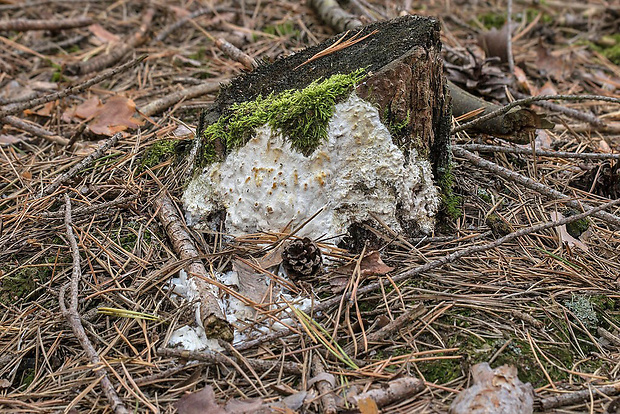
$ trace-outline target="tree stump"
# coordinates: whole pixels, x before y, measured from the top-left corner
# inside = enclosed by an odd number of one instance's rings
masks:
[[[289,223],[293,228],[312,218],[300,232],[314,238],[322,235],[337,236],[355,223],[378,220],[398,231],[410,233],[431,232],[440,202],[441,186],[448,186],[450,161],[449,138],[451,115],[442,64],[439,22],[432,18],[405,16],[389,21],[376,23],[344,33],[235,79],[221,91],[213,107],[205,114],[206,126],[200,134],[195,174],[185,191],[183,200],[190,224],[202,223],[216,213],[226,210],[225,229],[233,234],[281,230]]]

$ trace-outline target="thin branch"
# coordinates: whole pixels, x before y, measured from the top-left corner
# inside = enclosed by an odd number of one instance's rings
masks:
[[[517,183],[546,196],[553,199],[561,200],[567,205],[578,210],[591,208],[587,203],[574,201],[568,196],[554,189],[522,175],[484,159],[464,149],[455,146],[452,150],[454,155],[462,157],[466,159],[473,164],[496,174],[506,179]],[[620,217],[597,209],[592,215],[611,224],[617,228],[620,228]]]
[[[151,102],[140,109],[140,113],[146,116],[151,116],[159,113],[174,105],[182,100],[190,99],[207,94],[217,92],[224,83],[214,82],[207,82],[194,86],[172,93],[166,95],[161,98]]]
[[[118,74],[134,67],[141,63],[147,56],[143,55],[135,59],[117,67],[109,70],[77,85],[70,87],[58,92],[46,95],[30,101],[14,105],[11,105],[0,111],[0,118],[10,115],[16,114],[26,109],[32,108],[53,101],[66,97],[70,95],[77,94],[89,88],[94,85],[111,78]]]
[[[545,411],[555,408],[568,405],[572,405],[589,399],[593,393],[601,394],[609,396],[612,396],[620,393],[620,382],[614,384],[591,388],[574,392],[541,399],[536,405],[540,406],[544,412]]]
[[[43,195],[48,195],[52,193],[65,182],[81,170],[92,163],[95,160],[99,158],[110,148],[116,145],[122,134],[119,132],[107,140],[98,148],[66,172],[54,180],[48,187],[43,190]]]
[[[509,104],[504,106],[497,110],[489,113],[481,117],[456,127],[451,130],[451,134],[454,134],[470,128],[502,115],[514,108],[521,105],[526,105],[539,101],[558,100],[575,101],[588,100],[601,101],[620,104],[620,98],[611,97],[600,95],[538,95],[514,101]]]
[[[4,21],[0,21],[0,31],[18,31],[41,30],[50,30],[52,31],[82,27],[90,25],[94,22],[92,18],[86,17],[77,17],[79,18],[52,20],[42,20],[20,19]]]
[[[227,366],[231,366],[231,361],[237,364],[246,363],[258,372],[264,373],[269,371],[282,369],[282,372],[286,374],[301,375],[305,370],[302,364],[291,362],[281,362],[252,358],[245,358],[242,362],[239,358],[232,356],[226,356],[218,352],[206,350],[202,351],[190,351],[179,349],[165,348],[161,348],[156,352],[162,356],[175,357],[187,360],[194,360],[212,364],[219,364]]]
[[[534,153],[538,156],[544,156],[560,158],[592,159],[598,160],[611,159],[620,159],[620,154],[590,153],[563,152],[559,151],[552,151],[540,150],[536,149]],[[532,154],[532,150],[528,148],[509,147],[477,144],[463,144],[454,146],[451,148],[458,148],[470,151],[475,151],[499,153],[510,153],[530,155]]]
[[[15,128],[44,139],[54,143],[66,146],[69,142],[69,139],[65,138],[54,133],[37,125],[23,120],[17,117],[13,116],[7,116],[5,117],[0,117],[0,123],[5,123],[14,127]]]
[[[87,336],[86,332],[83,327],[80,316],[78,312],[78,302],[79,282],[82,276],[79,249],[72,228],[71,202],[69,196],[65,193],[64,197],[65,201],[65,228],[71,251],[73,263],[73,268],[71,280],[69,283],[61,288],[59,296],[59,304],[62,312],[93,366],[93,371],[100,380],[101,387],[111,405],[112,410],[118,414],[130,414],[123,402],[115,391],[114,387],[109,378],[104,364],[102,364],[97,352]],[[65,303],[65,293],[68,284],[70,291],[70,304],[68,310]]]

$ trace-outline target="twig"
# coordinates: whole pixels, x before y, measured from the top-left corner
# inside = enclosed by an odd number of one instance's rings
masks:
[[[72,177],[78,172],[90,164],[95,160],[100,157],[110,148],[116,145],[122,134],[119,132],[107,140],[98,148],[66,172],[57,178],[47,187],[43,191],[43,195],[48,195],[53,193],[59,186]]]
[[[141,108],[140,113],[146,116],[151,116],[161,112],[184,99],[190,99],[210,93],[217,92],[223,83],[215,82],[207,82],[169,94],[148,104]]]
[[[455,156],[463,157],[476,166],[483,168],[500,176],[508,180],[515,182],[535,191],[550,198],[561,200],[567,205],[578,210],[591,208],[587,203],[574,201],[568,196],[554,189],[522,175],[516,172],[509,170],[494,163],[486,160],[464,149],[455,146],[452,150]],[[597,209],[592,215],[611,224],[617,228],[620,228],[620,217]]]
[[[0,123],[5,123],[10,125],[17,129],[24,131],[38,137],[42,138],[51,142],[66,146],[69,142],[69,139],[57,135],[52,132],[34,124],[25,121],[19,118],[12,116],[6,116],[4,117],[0,117]]]
[[[540,150],[536,149],[534,153],[538,156],[546,156],[560,158],[594,159],[596,160],[611,159],[620,159],[620,154],[590,153],[565,152]],[[476,144],[463,144],[454,146],[451,148],[459,148],[471,151],[510,153],[531,155],[533,150],[524,148],[499,146]]]
[[[425,387],[425,383],[419,379],[411,376],[406,376],[388,382],[387,384],[383,384],[381,388],[373,389],[363,393],[347,398],[349,402],[357,406],[364,400],[370,398],[376,403],[378,407],[382,407],[396,401],[402,400],[410,397],[419,392]]]
[[[109,378],[104,364],[102,364],[97,352],[88,338],[81,322],[80,316],[78,312],[78,300],[79,282],[82,276],[79,249],[72,228],[71,203],[69,196],[65,193],[64,197],[65,201],[65,225],[67,236],[70,246],[73,263],[73,268],[71,280],[68,284],[63,286],[60,291],[59,300],[59,305],[73,332],[88,356],[91,363],[94,367],[93,370],[96,376],[100,378],[101,387],[111,405],[112,410],[118,414],[130,414],[116,392]],[[64,298],[67,287],[69,287],[71,296],[69,308],[67,309]]]
[[[337,413],[337,404],[333,392],[333,385],[327,379],[318,379],[315,384],[321,400],[322,408],[321,412],[328,414],[333,414]],[[314,354],[312,360],[312,373],[314,377],[317,377],[326,375],[326,371],[320,356],[318,354]]]
[[[354,29],[362,26],[362,22],[352,15],[343,10],[335,0],[310,0],[308,4],[317,11],[321,19],[338,32]]]
[[[568,116],[574,119],[586,122],[597,128],[605,128],[605,123],[600,119],[592,114],[572,108],[567,107],[550,102],[541,101],[536,104],[539,106]],[[520,99],[528,98],[528,95],[517,91],[512,91],[512,94],[516,97]]]
[[[450,254],[443,257],[397,275],[391,279],[395,282],[399,282],[421,274],[430,270],[455,261],[461,258],[472,254],[486,251],[523,236],[533,233],[567,224],[587,217],[607,208],[620,205],[620,198],[573,216],[567,217],[557,221],[546,222],[538,225],[520,229],[492,242],[482,245],[473,246]],[[287,335],[292,332],[288,329],[283,330],[269,334],[236,346],[237,350],[245,350]],[[317,305],[312,312],[317,312],[324,311],[337,304],[342,300],[342,296],[336,296]],[[356,294],[361,295],[380,289],[382,282],[376,282],[360,288],[359,288]],[[344,295],[347,301],[350,297],[350,293]]]
[[[153,8],[148,8],[145,12],[142,19],[142,23],[138,31],[125,40],[125,43],[119,44],[112,48],[110,52],[96,57],[85,62],[80,62],[69,65],[65,68],[65,72],[72,75],[78,75],[96,72],[109,67],[115,64],[125,57],[131,51],[147,42],[148,38],[147,34],[156,10]]]
[[[20,104],[11,105],[0,111],[0,118],[18,113],[26,109],[32,108],[55,100],[61,99],[67,96],[80,93],[94,85],[113,77],[116,75],[134,67],[143,61],[147,56],[143,55],[131,61],[105,72],[79,84],[65,89],[61,91],[43,96]]]
[[[514,73],[514,61],[512,47],[512,0],[507,0],[507,18],[506,22],[507,26],[507,58],[508,62],[509,72],[512,76]]]
[[[77,209],[73,211],[73,216],[83,215],[88,214],[88,215],[92,214],[96,212],[101,212],[111,207],[119,205],[128,203],[137,199],[139,196],[138,194],[134,194],[126,197],[119,197],[118,199],[90,206]],[[62,218],[64,214],[64,211],[57,211],[53,212],[43,212],[39,215],[43,218],[47,219]]]
[[[255,69],[258,65],[254,58],[253,58],[229,42],[222,38],[216,38],[209,33],[194,21],[190,20],[193,26],[205,35],[209,39],[213,42],[215,46],[234,60],[242,64],[246,69],[251,70]]]
[[[188,360],[194,360],[214,364],[221,364],[226,366],[230,366],[230,361],[240,364],[245,363],[249,365],[258,372],[264,373],[268,371],[281,369],[285,374],[301,375],[304,371],[302,364],[291,362],[279,362],[254,358],[245,358],[243,362],[236,357],[232,356],[225,356],[218,352],[205,350],[203,351],[189,351],[180,349],[164,348],[159,348],[158,354],[164,356],[181,358]]]
[[[157,215],[160,221],[173,245],[175,251],[181,259],[194,259],[187,267],[187,277],[194,282],[200,301],[197,314],[197,322],[202,324],[208,338],[222,339],[230,343],[233,339],[233,328],[227,321],[218,301],[216,287],[208,282],[209,278],[206,269],[199,259],[200,255],[193,242],[172,200],[167,194],[163,193],[155,199],[154,205],[157,210]]]
[[[367,335],[367,342],[377,342],[382,340],[391,334],[400,330],[401,328],[422,315],[426,312],[426,308],[423,304],[419,304],[408,310],[400,316],[380,329]],[[353,351],[353,344],[349,344],[344,348],[346,353],[349,353]]]
[[[50,31],[75,28],[87,26],[93,24],[93,19],[88,17],[77,17],[79,18],[52,20],[40,20],[20,19],[4,21],[0,21],[0,31],[18,31],[41,30],[52,30]]]
[[[502,115],[514,108],[521,105],[526,105],[534,102],[552,100],[580,101],[583,100],[594,100],[620,104],[620,98],[617,98],[600,95],[538,95],[514,101],[506,105],[495,111],[489,113],[481,117],[456,127],[451,130],[451,135],[470,128]]]
[[[544,411],[563,406],[570,405],[589,399],[593,392],[596,393],[611,396],[620,393],[620,382],[614,384],[598,387],[594,387],[591,389],[582,390],[570,393],[563,394],[552,397],[544,398],[538,401],[536,405],[539,405],[542,409]]]

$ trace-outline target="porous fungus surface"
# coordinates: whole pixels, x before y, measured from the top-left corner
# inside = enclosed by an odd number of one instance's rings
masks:
[[[313,152],[307,156],[294,148],[295,137],[288,137],[266,125],[256,129],[253,137],[243,146],[232,151],[224,161],[211,164],[188,185],[183,197],[189,223],[193,224],[219,210],[226,209],[226,230],[234,235],[262,231],[279,231],[289,224],[298,225],[316,213],[321,212],[299,233],[313,237],[324,235],[336,236],[345,232],[352,223],[369,220],[373,214],[397,231],[401,229],[400,220],[416,222],[422,231],[429,232],[433,226],[433,218],[439,206],[439,197],[432,180],[431,164],[426,160],[419,159],[415,153],[409,155],[407,161],[401,150],[394,144],[387,128],[381,123],[377,109],[353,93],[344,101],[336,105],[327,127],[327,136]]]

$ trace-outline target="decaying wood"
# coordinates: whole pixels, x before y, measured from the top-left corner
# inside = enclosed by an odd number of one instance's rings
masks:
[[[333,392],[333,384],[326,379],[318,379],[315,384],[321,398],[322,412],[326,414],[335,414],[337,411],[337,404]],[[312,360],[312,373],[315,378],[320,378],[326,375],[332,375],[326,373],[325,367],[319,355],[314,354]]]
[[[266,66],[261,66],[252,72],[234,80],[221,91],[214,105],[206,114],[206,124],[214,122],[233,105],[290,89],[303,89],[313,81],[340,73],[349,73],[364,67],[369,76],[355,89],[359,96],[377,106],[383,123],[402,125],[403,134],[393,139],[398,146],[405,149],[414,148],[421,154],[429,154],[434,167],[433,172],[438,180],[449,163],[449,134],[451,114],[442,67],[439,21],[434,19],[415,16],[404,16],[393,20],[375,23],[352,30],[344,40],[342,34]],[[333,53],[321,53],[339,42],[348,39],[357,39],[345,48],[335,48]]]
[[[169,196],[162,194],[154,202],[158,217],[170,239],[174,249],[181,259],[196,259],[187,266],[188,280],[194,280],[200,299],[200,321],[203,325],[207,338],[221,339],[230,342],[233,338],[233,328],[227,321],[217,299],[217,287],[207,282],[210,278],[204,266],[198,258],[200,254],[194,245],[191,237],[184,225],[183,221]]]
[[[408,398],[421,391],[425,387],[424,382],[417,378],[409,376],[405,376],[388,382],[380,388],[373,389],[363,393],[347,398],[348,401],[358,407],[364,400],[369,399],[373,400],[379,408],[391,403]]]

